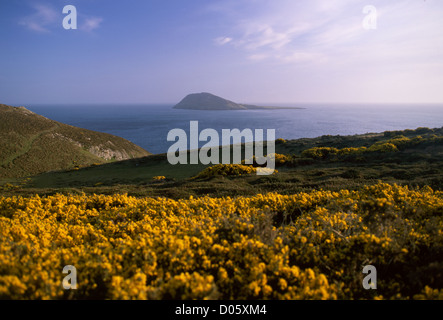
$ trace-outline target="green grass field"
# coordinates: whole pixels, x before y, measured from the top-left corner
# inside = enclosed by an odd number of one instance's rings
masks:
[[[277,164],[278,173],[270,176],[258,176],[254,174],[243,176],[216,176],[209,179],[192,179],[208,165],[170,165],[165,154],[148,156],[141,158],[46,173],[22,179],[3,179],[3,193],[12,194],[32,194],[77,193],[81,192],[110,194],[123,193],[139,196],[167,196],[175,199],[206,195],[217,197],[227,196],[253,195],[258,193],[275,192],[286,194],[316,189],[335,190],[344,189],[356,189],[363,185],[374,184],[380,181],[412,186],[421,186],[428,185],[437,190],[442,190],[443,174],[443,129],[420,129],[351,136],[325,136],[317,138],[285,141],[280,139],[276,141],[276,153],[286,155],[289,159],[283,164]],[[309,150],[321,151],[329,148],[340,150],[352,150],[346,153],[342,152],[307,156]],[[382,150],[377,146],[382,146],[390,141],[396,143],[396,150]],[[152,178],[156,176],[165,176],[165,180],[157,181]],[[360,148],[365,148],[369,151],[359,152]]]

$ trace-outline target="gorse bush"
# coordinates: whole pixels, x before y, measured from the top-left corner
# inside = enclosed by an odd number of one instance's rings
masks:
[[[399,151],[396,145],[392,144],[394,143],[386,142],[388,143],[377,143],[373,145],[367,149],[367,152],[379,152],[384,153],[393,152],[397,152]]]
[[[396,146],[397,148],[402,147],[412,146],[412,141],[414,140],[418,142],[419,141],[423,139],[420,136],[416,137],[413,139],[408,138],[402,135],[398,136],[396,136],[389,140],[388,143],[390,143]]]
[[[359,148],[353,147],[346,147],[348,148],[343,148],[338,150],[337,154],[342,155],[359,154],[361,154],[367,150],[367,148],[365,147],[357,147]]]
[[[278,144],[283,144],[287,143],[287,140],[280,138],[279,138],[275,140],[275,143]]]
[[[262,161],[259,162],[263,163],[265,161],[274,161],[276,166],[281,166],[286,164],[292,162],[292,157],[289,155],[280,154],[276,153],[265,155],[266,159],[263,157]],[[242,164],[244,165],[248,163],[249,163],[254,166],[263,166],[267,164],[262,165],[258,163],[256,155],[251,158],[253,159],[250,158],[246,160],[242,160]]]
[[[409,129],[398,131],[388,131],[384,132],[384,136],[387,137],[403,136],[408,135],[416,135],[431,134],[439,131],[442,129],[436,128],[437,129],[432,129],[424,127],[420,127],[414,130],[410,129]]]
[[[396,145],[392,143],[388,142],[381,142],[372,145],[368,148],[364,147],[350,147],[339,149],[332,147],[316,147],[305,150],[301,153],[301,156],[316,159],[326,159],[332,156],[357,155],[361,155],[365,153],[377,152],[382,153],[395,152],[399,151]]]
[[[0,299],[374,299],[441,298],[443,294],[442,274],[443,270],[443,193],[427,187],[417,190],[381,183],[355,191],[315,191],[290,195],[272,194],[233,198],[201,198],[175,201],[167,198],[136,198],[125,195],[57,195],[45,197],[0,197]],[[363,266],[373,264],[378,271],[378,290],[363,290]],[[77,268],[77,290],[63,290],[63,268],[68,264]]]
[[[292,160],[291,156],[282,154],[274,153],[266,156],[268,157],[273,161],[275,161],[275,165],[277,166],[280,166],[292,161]]]
[[[257,169],[252,166],[236,164],[218,164],[213,166],[212,166],[205,169],[201,172],[195,177],[196,179],[209,178],[220,176],[237,176],[256,173]]]
[[[362,147],[348,147],[340,149],[332,147],[314,147],[302,151],[301,156],[316,159],[325,159],[333,157],[351,155],[362,155],[370,153],[388,153],[401,151],[409,148],[413,148],[419,146],[433,146],[443,144],[443,136],[434,134],[429,134],[425,137],[419,136],[415,136],[411,138],[405,136],[401,134],[393,135],[392,132],[385,132],[384,136],[391,138],[388,140],[384,140],[378,141],[368,147],[360,146]],[[426,132],[425,128],[414,130],[409,130],[413,133],[420,132]],[[406,129],[405,131],[394,132],[396,133],[409,133]],[[429,132],[433,132],[434,131],[428,128]]]
[[[308,157],[316,159],[324,159],[328,157],[330,155],[334,155],[338,153],[340,151],[336,148],[330,147],[315,147],[305,150],[300,154],[304,157]]]

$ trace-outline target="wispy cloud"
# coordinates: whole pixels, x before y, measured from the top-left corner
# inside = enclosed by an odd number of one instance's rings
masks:
[[[291,36],[291,30],[277,31],[270,25],[264,24],[266,25],[257,25],[250,28],[242,39],[240,43],[246,48],[250,50],[255,50],[263,48],[269,48],[273,50],[279,50],[283,48],[287,45],[292,41]]]
[[[214,40],[214,41],[216,45],[220,45],[221,46],[226,44],[232,41],[233,39],[229,37],[219,37],[215,39]]]
[[[50,27],[55,24],[59,15],[55,10],[55,9],[47,5],[43,4],[39,4],[33,3],[32,6],[35,12],[19,20],[19,24],[24,26],[32,31],[44,33],[50,31]]]
[[[287,0],[279,1],[279,6],[269,6],[264,1],[250,2],[256,7],[261,4],[263,10],[254,16],[246,15],[234,22],[236,28],[233,35],[228,36],[232,41],[218,44],[229,44],[246,51],[248,59],[255,61],[260,61],[271,59],[282,62],[308,61],[321,55],[317,52],[311,53],[312,47],[308,48],[310,43],[316,40],[320,40],[319,35],[323,34],[325,28],[332,23],[331,18],[328,14],[332,11],[339,13],[345,8],[349,1],[343,1],[332,4],[327,4],[323,1],[313,0],[303,2],[285,1]],[[249,8],[244,11],[249,13]],[[314,39],[315,35],[319,38]]]
[[[100,27],[101,23],[103,22],[103,18],[99,17],[84,17],[80,22],[79,29],[88,32],[90,32]]]
[[[238,4],[230,4],[236,11],[236,15],[232,14],[233,10],[224,9],[220,14],[226,14],[234,28],[225,36],[232,40],[225,43],[219,42],[218,45],[230,45],[245,52],[245,57],[253,61],[270,60],[283,63],[327,62],[335,57],[348,62],[359,59],[362,61],[377,58],[376,48],[383,50],[383,57],[393,57],[399,54],[419,57],[419,52],[431,52],[436,49],[441,53],[443,45],[436,44],[436,39],[440,39],[443,34],[443,23],[436,16],[436,7],[442,8],[441,4],[416,1],[397,1],[388,3],[378,0],[372,0],[378,11],[378,29],[370,31],[363,29],[362,23],[365,16],[362,12],[368,1],[342,0],[303,0],[299,1],[279,0],[277,5],[269,5],[263,0],[244,1],[245,6],[239,9]],[[249,14],[253,5],[256,14]]]
[[[256,62],[265,60],[269,58],[270,57],[266,54],[252,54],[247,57],[247,58],[252,61],[256,61]]]
[[[32,3],[31,6],[34,12],[20,19],[19,24],[30,30],[41,33],[48,33],[57,28],[62,28],[62,23],[64,16],[61,9],[56,11],[51,5],[40,3]],[[77,12],[78,18],[78,29],[85,32],[91,32],[99,28],[104,19],[100,17],[86,15],[81,12]]]

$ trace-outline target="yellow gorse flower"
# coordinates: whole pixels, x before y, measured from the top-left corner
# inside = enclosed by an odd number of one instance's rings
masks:
[[[290,195],[270,194],[231,198],[214,198],[206,197],[175,200],[164,198],[137,198],[126,195],[65,195],[22,197],[0,197],[0,299],[268,299],[441,298],[438,275],[442,268],[437,254],[443,249],[443,193],[429,188],[415,189],[380,183],[357,191],[315,191]],[[381,269],[377,293],[361,289],[362,267],[366,264],[372,264]],[[66,264],[75,266],[78,273],[78,290],[63,290],[63,268]],[[384,274],[392,265],[404,274]]]

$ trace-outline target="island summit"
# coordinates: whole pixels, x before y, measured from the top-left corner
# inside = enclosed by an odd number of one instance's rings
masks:
[[[177,104],[174,107],[174,109],[204,110],[241,110],[274,109],[303,109],[296,107],[287,107],[265,106],[260,106],[248,104],[240,104],[220,97],[209,93],[196,93],[188,95]]]

